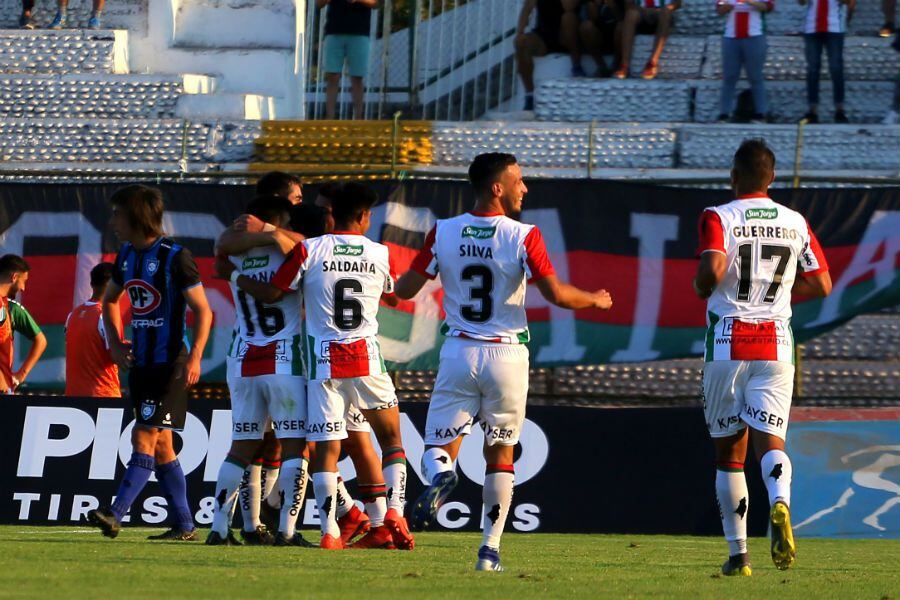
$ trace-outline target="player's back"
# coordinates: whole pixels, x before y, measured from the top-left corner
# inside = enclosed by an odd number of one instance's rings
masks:
[[[452,218],[438,221],[433,232],[433,239],[429,239],[433,256],[430,266],[421,265],[430,276],[440,273],[444,296],[445,323],[443,330],[446,335],[503,343],[526,343],[529,337],[525,306],[526,279],[552,272],[539,231],[535,226],[518,222],[504,215],[469,212]]]
[[[701,220],[702,250],[720,252],[725,255],[726,265],[723,277],[710,296],[707,306],[709,329],[707,341],[707,360],[738,359],[762,359],[792,361],[793,339],[790,331],[791,305],[791,290],[799,270],[806,275],[814,274],[825,267],[825,258],[803,215],[762,195],[735,200],[722,206],[707,208]],[[741,337],[741,350],[732,342]]]
[[[87,302],[73,309],[66,322],[66,396],[100,397],[120,397],[121,391],[118,370],[110,355],[107,335],[103,325],[101,304],[97,302]]]

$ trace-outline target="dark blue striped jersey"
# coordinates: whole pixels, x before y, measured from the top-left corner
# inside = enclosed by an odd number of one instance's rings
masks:
[[[136,366],[171,364],[188,345],[185,322],[186,304],[183,293],[187,289],[201,284],[198,269],[190,252],[172,239],[161,237],[151,246],[140,251],[129,243],[125,243],[117,255],[112,281],[124,288],[132,307],[132,349]]]

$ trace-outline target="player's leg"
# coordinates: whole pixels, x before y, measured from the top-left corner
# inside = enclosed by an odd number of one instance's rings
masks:
[[[475,376],[476,353],[465,341],[457,338],[448,338],[442,347],[439,368],[428,409],[424,440],[426,449],[421,462],[422,472],[427,487],[415,502],[411,511],[411,526],[414,531],[421,531],[433,523],[439,510],[459,481],[455,471],[455,462],[463,437],[469,433],[480,406],[481,398]]]
[[[476,570],[503,571],[500,561],[500,542],[512,501],[514,484],[514,448],[518,443],[524,422],[528,391],[529,357],[527,347],[523,345],[484,344],[476,348],[479,355],[476,372],[482,398],[479,414],[485,437],[484,453],[486,461],[486,472],[483,490],[483,538],[476,564]]]
[[[350,405],[347,419],[348,437],[342,443],[342,449],[351,459],[356,470],[359,498],[364,504],[365,512],[361,511],[351,499],[339,503],[339,524],[343,541],[348,544],[366,534],[374,526],[381,526],[387,511],[386,488],[380,459],[371,442],[371,427],[357,407]]]
[[[281,466],[277,481],[277,493],[269,495],[278,497],[280,507],[275,544],[287,546],[310,546],[296,530],[296,523],[302,507],[308,478],[308,463],[304,456],[305,448],[305,426],[307,418],[306,381],[303,377],[284,374],[263,376],[268,409],[274,428]],[[270,505],[267,500],[264,504]]]
[[[257,457],[261,460],[259,475],[260,473],[260,480],[259,519],[269,532],[277,532],[279,527],[280,513],[282,506],[280,496],[277,492],[279,476],[282,464],[282,447],[270,424],[266,431]]]
[[[346,437],[346,402],[342,394],[343,380],[334,379],[308,381],[308,404],[307,441],[315,443],[315,453],[313,457],[312,476],[315,496],[318,506],[322,535],[319,546],[324,549],[344,549],[336,516],[339,472],[337,465],[340,453],[340,441]]]
[[[715,485],[717,501],[724,534],[729,548],[729,559],[723,564],[722,571],[725,575],[748,575],[752,573],[747,550],[747,514],[749,502],[748,490],[744,470],[747,442],[746,426],[741,419],[744,403],[744,389],[746,381],[748,363],[741,361],[714,361],[705,363],[702,386],[704,415],[715,449],[716,473]]]
[[[226,457],[219,469],[215,488],[213,521],[210,532],[206,541],[206,545],[242,545],[233,535],[231,531],[231,525],[238,498],[239,489],[246,484],[250,477],[249,469],[254,456],[258,452],[260,441],[254,438],[248,439],[233,439],[232,444]]]
[[[195,541],[197,537],[196,529],[190,507],[187,498],[187,482],[174,448],[173,435],[171,430],[163,430],[158,437],[155,452],[155,473],[161,489],[169,507],[169,520],[172,524],[171,528],[162,534],[149,536],[149,540],[174,541]]]
[[[754,450],[759,460],[770,503],[771,541],[771,554],[774,563],[779,570],[786,570],[793,564],[796,554],[796,545],[793,537],[790,515],[792,468],[791,462],[785,450],[785,440],[789,417],[793,384],[794,366],[788,363],[773,361],[754,361],[746,393],[746,408],[742,416],[751,429],[751,438]]]
[[[353,379],[356,396],[353,400],[370,424],[382,451],[382,469],[387,495],[387,511],[384,518],[384,526],[389,530],[394,543],[398,549],[412,550],[414,546],[414,539],[410,532],[404,515],[406,498],[407,470],[406,457],[402,442],[398,402],[392,381],[386,373],[382,373]],[[374,536],[373,532],[378,528],[373,528],[367,536]]]

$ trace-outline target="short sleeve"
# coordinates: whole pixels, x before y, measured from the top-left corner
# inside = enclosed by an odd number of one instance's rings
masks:
[[[27,310],[20,304],[14,301],[10,301],[9,306],[12,328],[16,332],[24,335],[29,339],[33,339],[42,332],[39,326]]]
[[[173,279],[180,290],[184,291],[201,284],[201,281],[198,268],[189,250],[182,248],[179,251],[173,262]]]
[[[288,292],[298,290],[302,277],[302,270],[308,254],[305,241],[298,244],[288,253],[284,262],[280,267],[270,282],[283,291]]]
[[[698,257],[706,252],[718,252],[724,254],[726,253],[724,242],[724,230],[718,213],[713,210],[707,209],[701,215],[698,226],[699,244],[696,253]]]
[[[436,227],[433,227],[426,236],[424,244],[412,262],[410,268],[413,271],[429,279],[434,279],[437,275],[438,271],[438,267],[434,250],[434,245],[436,237]]]
[[[801,251],[799,259],[799,267],[802,272],[802,276],[807,277],[828,271],[829,269],[824,253],[815,235],[807,222],[807,238]]]
[[[555,270],[550,260],[542,234],[537,226],[533,226],[524,239],[525,261],[526,276],[531,283],[555,274]]]

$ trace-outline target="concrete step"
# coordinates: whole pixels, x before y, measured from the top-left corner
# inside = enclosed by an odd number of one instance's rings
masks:
[[[570,78],[544,81],[538,84],[535,91],[535,116],[540,121],[589,121],[593,119],[603,122],[657,122],[661,121],[684,122],[690,120],[691,90],[688,83],[683,81],[657,81]]]
[[[180,95],[207,94],[215,89],[215,79],[206,76],[194,75],[121,75],[99,74],[29,75],[0,75],[0,118],[165,118],[174,116],[176,103]]]
[[[895,83],[888,81],[856,81],[845,84],[845,108],[851,123],[880,123],[892,101]],[[768,81],[766,85],[766,91],[772,115],[776,123],[796,123],[808,110],[805,82],[797,81]],[[705,80],[691,83],[696,87],[694,103],[694,122],[713,122],[719,113],[720,82]],[[832,85],[830,81],[821,81],[819,111],[821,119],[826,122],[832,119],[834,112],[834,105],[832,101]],[[749,89],[749,83],[740,83],[737,90]]]
[[[0,30],[0,72],[10,74],[115,73],[128,73],[128,32],[120,30],[81,31],[75,30],[51,31],[47,30]]]
[[[175,115],[182,118],[191,119],[205,119],[252,120],[257,121],[277,118],[276,99],[271,97],[253,94],[225,93],[217,93],[205,95],[184,95],[179,98],[175,110]]]
[[[259,48],[293,50],[296,18],[293,0],[268,0],[264,2],[247,2],[243,0],[193,0],[181,3],[175,16],[176,20],[174,47],[215,49],[228,48]]]
[[[802,167],[808,169],[900,169],[900,152],[889,150],[900,148],[900,125],[887,126],[883,125],[862,126],[852,125],[812,125],[804,128],[802,155]],[[733,154],[744,138],[763,137],[784,165],[789,165],[796,151],[797,127],[787,125],[698,125],[680,126],[680,167],[707,169],[729,167]]]
[[[845,81],[891,81],[900,69],[900,54],[890,47],[891,40],[887,38],[867,37],[851,37],[845,37],[844,61]],[[802,81],[806,79],[806,63],[803,36],[779,36],[769,35],[767,39],[768,50],[764,71],[765,79],[780,80],[798,80]],[[703,78],[721,80],[722,74],[721,35],[708,37],[703,73]],[[825,79],[830,78],[827,67],[827,59],[824,52],[822,58],[821,76]]]
[[[659,63],[658,79],[672,79],[676,80],[695,79],[701,75],[701,67],[706,50],[707,40],[706,36],[673,36],[668,39]],[[631,75],[638,78],[651,54],[654,37],[649,35],[640,35],[635,38],[635,43],[630,67]],[[607,57],[607,64],[612,65],[611,57]]]

